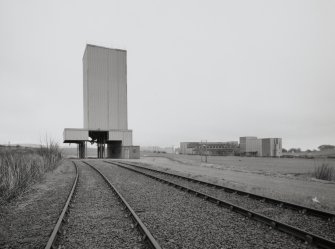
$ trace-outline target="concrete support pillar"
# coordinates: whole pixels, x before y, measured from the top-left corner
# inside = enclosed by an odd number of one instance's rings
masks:
[[[79,143],[78,144],[78,158],[84,159],[86,157],[85,148],[85,142],[81,142]]]
[[[105,152],[105,144],[103,143],[98,143],[97,146],[97,154],[98,158],[104,158]]]

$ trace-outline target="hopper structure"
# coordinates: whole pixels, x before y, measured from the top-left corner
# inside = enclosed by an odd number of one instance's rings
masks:
[[[83,58],[83,78],[84,120],[84,128],[65,128],[63,133],[64,143],[78,143],[78,153],[80,158],[85,158],[86,154],[87,142],[97,143],[97,152],[98,158],[139,158],[139,146],[133,146],[132,139],[132,130],[128,130],[127,103],[127,50],[114,49],[87,44]]]

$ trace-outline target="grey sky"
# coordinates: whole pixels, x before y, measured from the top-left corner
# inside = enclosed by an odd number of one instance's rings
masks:
[[[82,58],[86,42],[90,43],[128,50],[128,110],[129,128],[134,130],[134,144],[139,145],[156,145],[165,146],[178,145],[180,141],[197,141],[204,139],[215,141],[238,140],[239,136],[252,135],[260,137],[283,137],[283,147],[315,148],[321,144],[335,144],[335,117],[334,113],[335,99],[335,1],[318,0],[254,1],[99,1],[0,1],[0,143],[38,143],[46,134],[61,143],[63,127],[83,128],[82,71]]]

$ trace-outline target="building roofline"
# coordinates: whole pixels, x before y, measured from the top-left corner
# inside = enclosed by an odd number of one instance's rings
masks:
[[[103,46],[91,44],[87,43],[86,46],[86,47],[90,47],[88,46],[92,47],[96,47],[105,49],[114,50],[125,52],[127,52],[127,50],[123,49],[114,48]]]
[[[112,48],[104,46],[96,45],[87,43],[85,47],[85,48],[82,59],[83,60],[84,58],[88,47],[95,47],[105,49],[116,51],[124,52],[127,53],[127,50],[115,48]]]
[[[221,144],[234,143],[238,143],[238,141],[227,141],[225,142],[179,142],[182,143],[190,143],[205,144]]]

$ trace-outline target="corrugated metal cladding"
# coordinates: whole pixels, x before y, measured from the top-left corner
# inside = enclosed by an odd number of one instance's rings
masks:
[[[274,157],[280,157],[282,154],[282,139],[280,138],[265,138],[263,139],[262,140],[262,144],[263,156]]]
[[[88,130],[78,129],[70,129],[66,128],[65,130],[64,128],[63,137],[64,141],[84,141],[88,140],[89,134]]]
[[[132,144],[132,131],[130,130],[123,131],[117,130],[115,131],[109,131],[108,138],[109,141],[122,141],[122,146],[131,146]]]
[[[240,151],[241,153],[254,152],[258,152],[258,154],[261,150],[261,141],[255,137],[240,137]]]
[[[87,45],[83,59],[83,67],[84,71],[83,75],[84,83],[84,128],[91,130],[104,130],[119,129],[128,130],[127,116],[127,72],[126,51],[122,50],[105,48],[91,45]]]
[[[87,55],[86,51],[85,51],[83,59],[83,101],[84,119],[84,128],[88,129],[88,97],[87,86],[88,88],[87,79]]]
[[[282,154],[282,139],[280,138],[267,138],[259,139],[256,137],[240,137],[240,153],[243,155],[251,154],[256,156],[273,157],[280,157]]]

